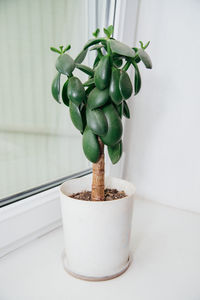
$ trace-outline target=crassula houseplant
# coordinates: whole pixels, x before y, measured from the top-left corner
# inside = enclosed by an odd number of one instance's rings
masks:
[[[91,200],[100,202],[104,201],[104,146],[107,147],[110,159],[113,164],[118,162],[122,154],[122,136],[123,130],[122,117],[131,118],[127,101],[131,96],[134,90],[135,96],[140,91],[141,85],[141,78],[138,66],[141,60],[147,68],[152,68],[151,60],[145,50],[149,46],[149,41],[145,46],[141,41],[139,48],[134,47],[132,48],[116,40],[112,37],[113,31],[113,26],[109,26],[108,28],[104,29],[105,37],[99,37],[99,28],[93,34],[94,38],[90,39],[85,45],[79,55],[74,59],[69,55],[70,45],[65,48],[61,45],[58,49],[51,47],[51,50],[59,54],[56,61],[56,67],[57,73],[52,84],[52,95],[58,103],[61,103],[60,98],[69,109],[71,119],[75,127],[79,130],[82,135],[82,142],[83,150],[87,159],[93,163],[92,187]],[[103,271],[98,268],[97,263],[93,260],[93,267],[85,273],[81,268],[71,272],[87,278],[106,278],[120,273],[120,269]],[[89,67],[82,63],[87,55],[88,51],[95,51],[96,55],[93,66]],[[72,74],[76,68],[88,75],[88,79],[84,83],[77,77]],[[134,89],[127,71],[131,65],[135,69],[134,81]],[[60,76],[66,76],[66,80],[61,91],[60,84]],[[76,192],[82,192],[78,183]],[[68,196],[75,191],[69,189]],[[86,189],[89,187],[83,185],[81,189]],[[74,241],[79,241],[77,237]],[[78,200],[72,200],[78,203]],[[89,204],[82,204],[85,206]],[[120,200],[114,200],[113,202]]]

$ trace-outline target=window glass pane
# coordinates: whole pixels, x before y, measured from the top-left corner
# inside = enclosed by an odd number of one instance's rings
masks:
[[[0,39],[1,43],[0,52],[1,61],[0,84],[0,100],[1,104],[0,117],[0,199],[28,190],[80,171],[87,169],[90,165],[84,155],[82,148],[81,135],[71,122],[68,108],[63,104],[59,105],[53,98],[51,94],[51,83],[56,73],[54,66],[57,54],[50,51],[50,46],[73,45],[69,52],[73,58],[77,55],[96,27],[105,25],[109,17],[109,11],[115,0],[107,0],[101,1],[93,0],[0,0]],[[78,72],[82,80],[86,81],[87,77]],[[67,77],[61,76],[62,86]],[[91,57],[83,62],[87,64],[91,62]]]
[[[88,37],[87,6],[87,1],[78,0],[74,1],[68,0],[0,0],[0,38],[1,42],[0,53],[1,61],[0,84],[0,99],[1,103],[0,118],[0,198],[31,188],[87,168],[88,164],[83,154],[81,144],[81,135],[73,126],[70,120],[68,109],[53,100],[50,89],[52,80],[55,74],[54,63],[57,55],[49,50],[49,47],[69,44],[73,45],[70,53],[73,57],[78,53]]]

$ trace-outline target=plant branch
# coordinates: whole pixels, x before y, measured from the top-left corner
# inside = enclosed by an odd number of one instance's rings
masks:
[[[92,188],[92,201],[104,201],[104,145],[100,138],[98,136],[98,140],[100,148],[100,156],[98,161],[96,162],[98,163],[93,163],[93,169]]]
[[[122,69],[123,71],[127,71],[131,64],[130,60],[129,62],[128,60]]]

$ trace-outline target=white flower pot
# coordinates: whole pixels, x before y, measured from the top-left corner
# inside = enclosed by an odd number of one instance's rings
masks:
[[[82,178],[71,180],[66,182],[61,185],[60,192],[64,234],[65,248],[63,256],[65,269],[74,276],[82,279],[91,280],[107,280],[118,276],[124,272],[128,267],[130,263],[129,243],[130,239],[133,202],[133,196],[135,189],[132,184],[124,180],[109,177],[105,179],[105,186],[111,188],[115,188],[119,190],[124,190],[127,195],[127,197],[121,199],[108,201],[87,201],[70,198],[69,195],[86,190],[91,190],[91,176],[87,176]]]

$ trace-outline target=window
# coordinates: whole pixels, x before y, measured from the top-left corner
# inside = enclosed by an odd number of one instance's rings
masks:
[[[55,72],[53,66],[57,56],[49,50],[50,46],[55,46],[71,44],[70,54],[74,57],[76,56],[96,25],[107,25],[111,8],[113,13],[114,1],[64,0],[34,0],[1,0],[0,5],[0,37],[1,41],[0,54],[1,59],[0,88],[1,107],[0,112],[0,200],[1,205],[24,197],[60,183],[66,176],[88,169],[90,166],[84,156],[81,145],[81,135],[74,127],[71,122],[68,109],[57,104],[52,98],[50,88]]]

